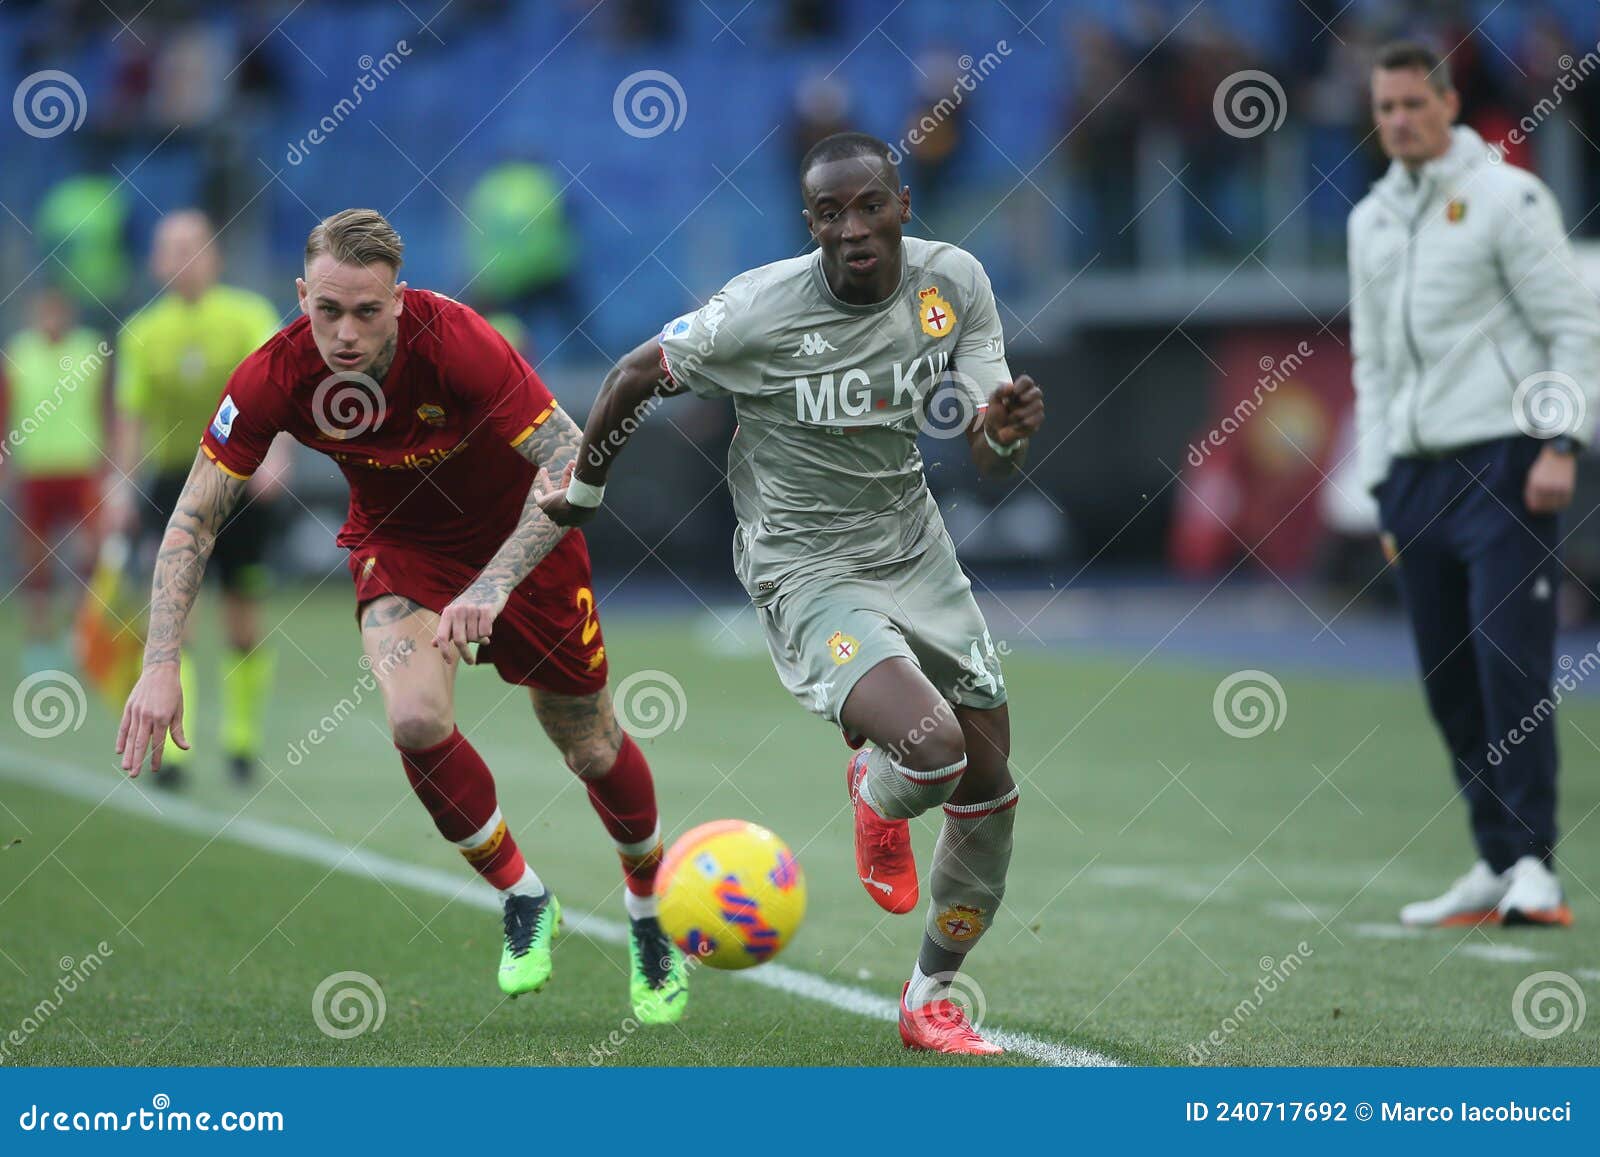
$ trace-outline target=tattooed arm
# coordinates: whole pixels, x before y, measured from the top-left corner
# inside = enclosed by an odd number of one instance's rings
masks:
[[[554,479],[562,479],[575,461],[583,433],[560,407],[515,448],[538,470],[516,527],[473,583],[442,612],[433,645],[452,649],[464,662],[474,662],[470,644],[486,641],[512,590],[546,557],[567,531],[547,518],[540,503],[542,493],[555,487]]]
[[[149,751],[152,770],[160,769],[163,744],[169,731],[180,749],[189,749],[182,727],[183,706],[178,671],[182,635],[219,531],[246,488],[246,480],[233,477],[217,467],[201,452],[197,456],[168,524],[155,563],[143,671],[125,706],[116,746],[123,769],[136,777]]]

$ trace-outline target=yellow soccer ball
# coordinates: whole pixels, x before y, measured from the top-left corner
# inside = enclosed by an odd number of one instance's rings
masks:
[[[727,819],[701,824],[679,838],[665,856],[656,883],[662,926],[688,956],[717,969],[741,970],[771,960],[790,942],[803,919],[806,901],[805,879],[789,846],[768,829],[747,821]]]

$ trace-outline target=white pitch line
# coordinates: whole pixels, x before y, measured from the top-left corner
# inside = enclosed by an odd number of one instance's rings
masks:
[[[1462,955],[1493,962],[1510,963],[1531,963],[1549,958],[1548,954],[1517,945],[1492,943],[1486,944],[1473,943],[1462,946],[1458,951]]]
[[[489,887],[473,884],[463,890],[461,876],[348,846],[305,830],[242,816],[235,818],[180,797],[161,795],[159,808],[130,780],[117,781],[74,765],[45,760],[0,746],[0,778],[84,800],[210,838],[214,836],[263,851],[318,864],[335,871],[397,885],[497,912],[502,905]],[[735,979],[879,1021],[896,1022],[899,1002],[781,964],[771,963],[730,975]],[[1095,1051],[1018,1032],[989,1027],[984,1034],[1007,1049],[1047,1065],[1063,1067],[1118,1067],[1122,1063]],[[627,944],[628,928],[620,922],[563,907],[566,919],[576,931],[608,943]]]

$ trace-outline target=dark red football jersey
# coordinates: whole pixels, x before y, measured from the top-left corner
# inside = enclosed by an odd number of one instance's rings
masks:
[[[376,395],[352,375],[331,371],[316,349],[308,319],[302,316],[271,339],[234,370],[201,447],[217,466],[237,477],[248,477],[259,466],[276,434],[282,431],[336,461],[350,485],[349,511],[337,543],[351,549],[385,542],[443,554],[478,567],[486,564],[517,523],[536,471],[515,448],[555,411],[556,402],[530,365],[475,310],[431,291],[406,289],[395,358]]]

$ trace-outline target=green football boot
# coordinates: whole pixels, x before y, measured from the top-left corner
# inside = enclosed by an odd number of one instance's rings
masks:
[[[499,986],[509,997],[540,991],[552,973],[551,943],[561,920],[561,906],[549,889],[537,897],[513,895],[506,900],[504,910],[504,943],[498,975]]]
[[[630,920],[630,996],[634,1014],[640,1023],[648,1025],[671,1024],[681,1020],[688,1005],[687,969],[684,957],[664,931],[655,916]]]

